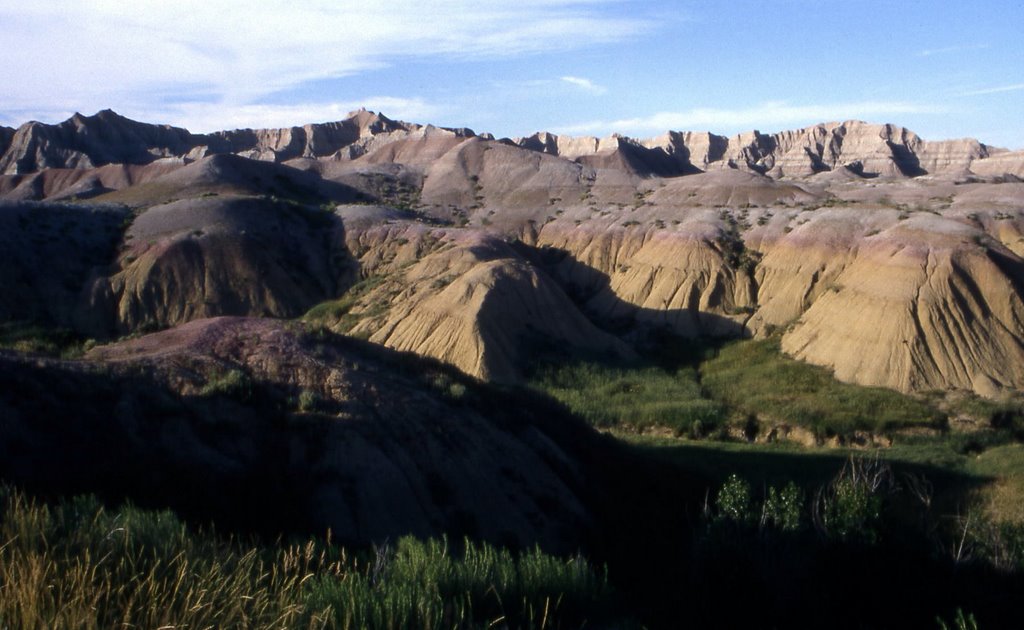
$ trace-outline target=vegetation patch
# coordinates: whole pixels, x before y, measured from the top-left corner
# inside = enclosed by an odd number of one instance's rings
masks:
[[[913,427],[944,428],[946,423],[945,416],[929,404],[888,389],[857,386],[838,382],[826,369],[787,358],[781,352],[778,339],[753,341],[747,340],[731,343],[722,347],[715,358],[704,363],[700,370],[703,388],[714,399],[720,401],[730,409],[756,418],[808,427],[820,436],[844,435],[856,431],[887,433]]]
[[[914,428],[945,429],[947,418],[934,404],[886,389],[840,383],[825,369],[787,358],[781,352],[778,339],[734,341],[718,348],[660,338],[658,343],[644,349],[648,364],[623,368],[599,362],[550,361],[541,364],[529,378],[529,385],[554,397],[596,427],[645,432],[655,428],[667,429],[677,436],[700,437],[726,437],[728,425],[745,430],[749,439],[758,435],[761,424],[804,427],[820,438],[852,436],[856,432],[887,434]],[[1024,423],[1018,419],[1018,407],[1003,405],[984,408],[995,427],[999,422],[1007,428],[991,437],[1004,444]]]
[[[95,340],[87,339],[69,329],[30,322],[1,322],[0,327],[0,348],[22,352],[69,359],[79,357],[95,345]]]
[[[621,368],[589,362],[542,366],[531,378],[531,385],[554,397],[595,426],[605,428],[616,427],[629,430],[642,431],[657,427],[669,429],[678,435],[703,436],[718,428],[726,417],[726,411],[720,403],[702,397],[696,373],[692,368],[670,370],[659,367]]]
[[[249,400],[252,396],[254,384],[248,374],[239,369],[231,369],[225,372],[211,376],[200,391],[201,396],[226,396],[243,402]]]
[[[302,319],[308,322],[329,325],[343,332],[348,332],[361,320],[379,313],[372,314],[360,312],[355,314],[351,312],[361,299],[387,280],[387,275],[369,276],[352,286],[340,298],[323,302],[314,306],[303,315]]]
[[[516,554],[483,543],[401,539],[394,544],[354,553],[326,541],[312,539],[286,544],[223,537],[208,529],[189,529],[172,512],[140,510],[130,506],[107,510],[93,497],[79,497],[51,504],[42,503],[6,486],[0,488],[0,619],[5,627],[20,628],[173,628],[474,628],[479,627],[546,628],[614,625],[618,621],[606,573],[594,570],[581,556],[563,559],[532,550]]]

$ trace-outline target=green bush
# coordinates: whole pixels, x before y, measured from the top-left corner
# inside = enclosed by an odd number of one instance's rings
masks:
[[[95,340],[85,339],[80,335],[68,329],[30,322],[2,322],[0,326],[0,348],[23,352],[71,359],[79,357],[95,345]]]
[[[791,481],[781,488],[770,487],[765,498],[762,514],[762,523],[771,526],[780,531],[793,532],[800,529],[804,503],[803,492]]]
[[[819,531],[829,538],[847,542],[874,544],[878,542],[881,534],[881,521],[884,495],[892,488],[892,474],[890,465],[877,459],[869,460],[851,457],[844,468],[831,483],[818,494],[814,516]]]
[[[715,504],[717,511],[715,515],[715,521],[729,521],[742,524],[753,522],[754,516],[750,485],[747,481],[740,478],[733,473],[726,480],[717,494]]]
[[[305,412],[311,412],[316,410],[319,406],[320,400],[316,393],[310,390],[304,389],[300,392],[297,403],[299,410]]]
[[[877,536],[876,526],[881,514],[881,498],[864,485],[848,479],[843,479],[834,485],[831,495],[825,504],[824,510],[823,525],[827,533],[841,540],[863,539],[867,542],[874,542]]]
[[[251,398],[253,389],[252,379],[240,369],[234,368],[222,373],[213,375],[207,382],[200,391],[201,396],[214,396],[219,395],[245,401]]]
[[[755,500],[750,483],[735,474],[730,474],[717,493],[714,504],[715,511],[710,515],[712,523],[730,523],[745,526],[756,526],[763,531],[795,532],[801,529],[804,515],[804,493],[791,481],[781,487],[770,486],[760,501]]]
[[[351,286],[341,297],[320,303],[312,307],[303,315],[302,319],[307,322],[327,325],[344,332],[348,332],[360,321],[380,314],[386,310],[386,305],[375,304],[357,313],[350,313],[364,297],[387,280],[387,275],[369,276]]]

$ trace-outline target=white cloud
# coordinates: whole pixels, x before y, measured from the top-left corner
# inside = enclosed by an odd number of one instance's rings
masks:
[[[1017,84],[1014,84],[977,90],[964,92],[960,92],[959,96],[974,96],[1019,91],[1024,90],[1024,83]]]
[[[990,44],[974,44],[970,45],[957,45],[938,48],[921,50],[916,54],[920,57],[929,57],[929,56],[976,50],[981,50],[990,48]]]
[[[660,112],[643,117],[604,121],[591,121],[554,128],[555,132],[568,134],[591,133],[602,134],[616,132],[629,134],[658,133],[670,130],[694,130],[705,129],[725,131],[857,119],[870,119],[882,116],[912,114],[943,113],[944,108],[905,102],[866,101],[849,103],[802,105],[791,105],[784,102],[768,102],[753,107],[741,109],[697,108],[679,112]]]
[[[48,110],[93,111],[110,105],[120,109],[158,109],[171,100],[215,103],[226,109],[263,102],[268,95],[294,89],[314,81],[346,76],[408,59],[430,57],[486,59],[577,48],[625,40],[653,28],[643,19],[622,18],[603,0],[436,0],[396,0],[386,3],[345,0],[263,0],[256,2],[193,0],[58,0],[42,3],[0,0],[0,24],[4,24],[5,84],[1,115]]]
[[[593,94],[603,94],[607,92],[607,90],[604,86],[598,85],[591,81],[590,79],[572,76],[563,76],[559,79],[566,83],[573,85]]]
[[[431,122],[443,113],[445,108],[420,98],[407,98],[383,96],[371,96],[366,98],[340,102],[286,104],[252,104],[227,107],[217,103],[183,103],[167,105],[135,106],[120,109],[118,113],[137,120],[183,127],[194,133],[205,133],[223,130],[246,128],[279,128],[318,122],[339,121],[358,108],[364,108],[382,113],[393,119],[411,122]],[[31,113],[0,114],[0,125],[15,127],[31,119],[51,123],[64,121],[74,113],[74,109],[49,108]],[[86,110],[87,115],[94,110]]]
[[[420,98],[406,98],[377,96],[344,102],[293,104],[288,105],[258,104],[242,105],[227,109],[217,104],[190,103],[170,107],[159,111],[136,114],[132,111],[131,116],[143,120],[159,120],[173,125],[186,127],[193,132],[209,132],[228,129],[249,128],[277,128],[309,123],[337,121],[345,118],[347,114],[362,107],[385,114],[393,119],[417,122],[428,122],[440,114],[441,108]]]

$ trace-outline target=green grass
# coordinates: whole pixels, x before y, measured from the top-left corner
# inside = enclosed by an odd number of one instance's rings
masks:
[[[784,357],[776,339],[734,341],[716,350],[662,342],[652,349],[650,359],[656,366],[614,367],[594,362],[545,362],[530,376],[529,385],[556,398],[597,427],[641,431],[662,427],[678,435],[696,437],[720,435],[725,424],[741,425],[753,421],[769,424],[789,424],[806,428],[820,437],[847,436],[858,430],[882,435],[916,427],[945,429],[946,417],[935,405],[891,390],[846,384],[836,380],[828,370]],[[666,353],[679,355],[674,365]]]
[[[372,313],[362,312],[358,314],[351,313],[352,309],[358,304],[359,300],[386,281],[386,275],[368,277],[353,285],[340,298],[323,302],[312,307],[301,317],[304,321],[328,325],[343,332],[348,332],[362,319],[377,315],[384,310],[379,308]]]
[[[0,348],[55,357],[68,358],[78,358],[95,343],[68,329],[29,322],[2,322],[0,326]]]
[[[403,537],[397,543],[357,555],[321,540],[271,545],[218,536],[215,532],[189,529],[170,512],[139,510],[130,506],[108,511],[93,497],[79,497],[57,503],[41,503],[5,486],[0,491],[0,627],[20,628],[211,627],[278,628],[367,628],[570,627],[613,622],[612,594],[604,573],[594,571],[580,556],[564,560],[535,550],[516,555],[486,544],[465,542],[457,552],[444,540],[421,541]]]
[[[945,417],[937,409],[917,399],[887,389],[852,385],[839,382],[825,369],[787,358],[781,352],[778,339],[752,341],[748,340],[730,343],[722,347],[717,356],[701,365],[702,384],[708,395],[741,414],[748,414],[777,423],[790,423],[806,427],[823,436],[844,435],[857,430],[884,433],[914,427],[945,427]]]
[[[215,375],[209,379],[200,391],[201,396],[213,396],[220,395],[244,401],[252,397],[253,383],[248,374],[238,369],[232,369]]]
[[[725,417],[724,409],[719,403],[702,397],[694,370],[686,368],[675,371],[654,367],[632,368],[617,368],[595,363],[573,363],[541,367],[531,378],[530,385],[554,397],[594,425],[602,428],[615,427],[636,430],[644,430],[656,427],[668,428],[676,433],[697,436],[706,434],[721,424]]]
[[[1007,444],[988,449],[966,459],[964,469],[972,475],[991,478],[993,482],[981,491],[979,498],[986,511],[994,520],[1024,523],[1024,444]]]

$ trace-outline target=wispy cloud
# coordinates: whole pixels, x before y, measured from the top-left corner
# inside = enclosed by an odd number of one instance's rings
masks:
[[[347,114],[362,107],[384,113],[390,118],[416,122],[429,122],[441,114],[444,108],[420,98],[406,98],[383,96],[372,96],[367,98],[341,102],[296,104],[292,105],[260,104],[242,105],[225,110],[221,105],[210,103],[187,103],[148,113],[153,119],[188,128],[192,132],[208,132],[227,129],[248,128],[275,128],[307,123],[336,121],[345,118]]]
[[[590,79],[572,76],[563,76],[559,79],[564,82],[580,88],[588,92],[595,94],[603,94],[607,92],[607,88],[603,86],[596,84],[592,81]]]
[[[365,98],[321,103],[273,104],[250,104],[226,107],[219,103],[187,102],[180,103],[129,105],[119,109],[118,113],[140,121],[167,124],[186,128],[190,131],[200,133],[243,128],[280,128],[310,123],[336,121],[344,118],[353,111],[362,108],[384,113],[390,118],[413,122],[432,122],[449,108],[418,97],[409,98],[385,96],[369,96]],[[62,108],[57,107],[31,111],[16,110],[0,114],[0,125],[15,127],[32,119],[52,123],[65,120],[76,111],[73,107]],[[92,109],[83,113],[92,114]]]
[[[982,43],[983,44],[972,44],[956,45],[931,49],[925,49],[918,52],[916,56],[925,57],[977,50],[989,49],[991,45]]]
[[[959,96],[974,96],[1010,92],[1019,91],[1024,90],[1024,83],[1017,83],[1019,84],[1014,84],[963,92],[959,93]]]
[[[865,101],[863,102],[803,105],[791,105],[784,102],[768,102],[749,108],[738,109],[698,108],[677,112],[659,112],[648,116],[615,120],[583,122],[554,128],[557,133],[575,134],[582,133],[617,133],[638,134],[671,130],[689,130],[706,129],[726,131],[746,129],[853,119],[867,119],[891,115],[944,113],[945,108],[908,102]]]
[[[5,86],[0,113],[54,109],[57,98],[69,108],[90,111],[112,105],[125,109],[125,103],[140,109],[195,94],[226,109],[265,102],[270,94],[292,91],[315,82],[347,76],[411,59],[498,59],[544,52],[555,52],[624,41],[654,29],[654,24],[641,18],[626,18],[605,0],[440,0],[426,4],[418,0],[394,0],[385,4],[352,0],[264,0],[260,2],[181,0],[172,3],[161,0],[96,0],[86,3],[70,0],[36,3],[0,0],[0,23],[4,24]]]

